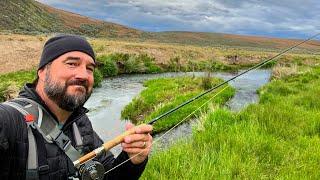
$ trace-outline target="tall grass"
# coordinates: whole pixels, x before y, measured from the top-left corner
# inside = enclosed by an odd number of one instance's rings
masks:
[[[260,90],[260,100],[259,104],[251,105],[247,108],[238,114],[232,113],[225,109],[216,109],[206,115],[201,130],[194,129],[193,136],[185,142],[181,142],[166,151],[156,153],[152,156],[144,173],[142,179],[320,179],[320,105],[319,101],[320,97],[320,68],[314,68],[308,72],[298,74],[275,80]]]
[[[121,114],[123,119],[129,119],[138,124],[143,122],[147,123],[153,118],[181,104],[191,98],[194,97],[204,91],[208,86],[212,87],[218,83],[222,80],[212,78],[204,87],[202,78],[178,77],[180,78],[163,78],[146,81],[144,84],[147,88],[141,92],[140,96],[135,98],[130,104],[125,107]],[[176,112],[164,118],[157,122],[154,126],[154,133],[159,132],[170,128],[176,124],[193,111],[197,107],[198,107],[206,101],[217,92],[221,89],[217,89],[217,90],[203,97],[180,109]],[[217,104],[221,104],[225,103],[228,99],[232,97],[234,93],[234,89],[228,88],[222,92],[213,102]],[[198,111],[195,115],[199,115]]]

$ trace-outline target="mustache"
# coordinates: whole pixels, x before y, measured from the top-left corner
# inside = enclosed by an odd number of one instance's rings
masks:
[[[83,86],[86,90],[87,92],[88,90],[88,85],[89,87],[88,82],[87,80],[76,80],[78,79],[74,80],[67,81],[66,86],[77,85],[79,86]]]

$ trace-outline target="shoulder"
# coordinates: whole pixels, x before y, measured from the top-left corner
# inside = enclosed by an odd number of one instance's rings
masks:
[[[27,138],[27,126],[24,120],[24,117],[20,112],[13,108],[9,106],[2,103],[0,103],[0,134],[1,138],[8,138],[8,141],[13,143],[14,142],[23,142],[28,139]]]
[[[6,124],[15,123],[18,119],[24,123],[23,118],[24,118],[22,114],[17,110],[14,108],[9,106],[2,103],[0,103],[0,118],[1,124],[6,123]]]
[[[79,119],[76,121],[76,122],[79,128],[80,127],[87,127],[92,128],[92,125],[87,115],[86,114],[84,115]]]

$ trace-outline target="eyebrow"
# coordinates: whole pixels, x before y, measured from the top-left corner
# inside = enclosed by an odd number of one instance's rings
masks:
[[[80,58],[78,57],[68,56],[65,60],[65,61],[68,60],[80,60]]]
[[[81,59],[79,57],[69,56],[65,59],[65,61],[70,60],[75,60],[79,61]],[[96,64],[95,63],[91,63],[89,64],[95,68],[96,66]]]

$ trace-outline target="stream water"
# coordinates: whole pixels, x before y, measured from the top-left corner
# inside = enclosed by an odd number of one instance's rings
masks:
[[[85,105],[90,111],[88,115],[91,120],[93,127],[104,142],[110,140],[123,132],[125,127],[126,121],[120,120],[121,116],[121,112],[124,107],[131,102],[131,100],[141,92],[144,88],[142,83],[146,80],[162,77],[194,76],[203,76],[206,74],[202,72],[193,72],[183,73],[180,72],[176,73],[149,74],[129,75],[125,75],[112,78],[108,78],[103,81],[101,87],[95,89],[90,98]],[[257,89],[259,88],[268,82],[270,77],[270,70],[255,70],[230,82],[230,83],[236,90],[235,96],[225,104],[233,111],[238,111],[250,104],[258,101]],[[193,121],[190,121],[179,126],[169,133],[157,143],[156,148],[165,148],[178,139],[182,137],[187,137],[191,135]],[[212,73],[212,76],[218,77],[226,80],[238,74],[236,73]],[[111,150],[114,154],[118,154],[121,150],[120,145]],[[158,134],[154,137],[155,141],[162,134]]]

